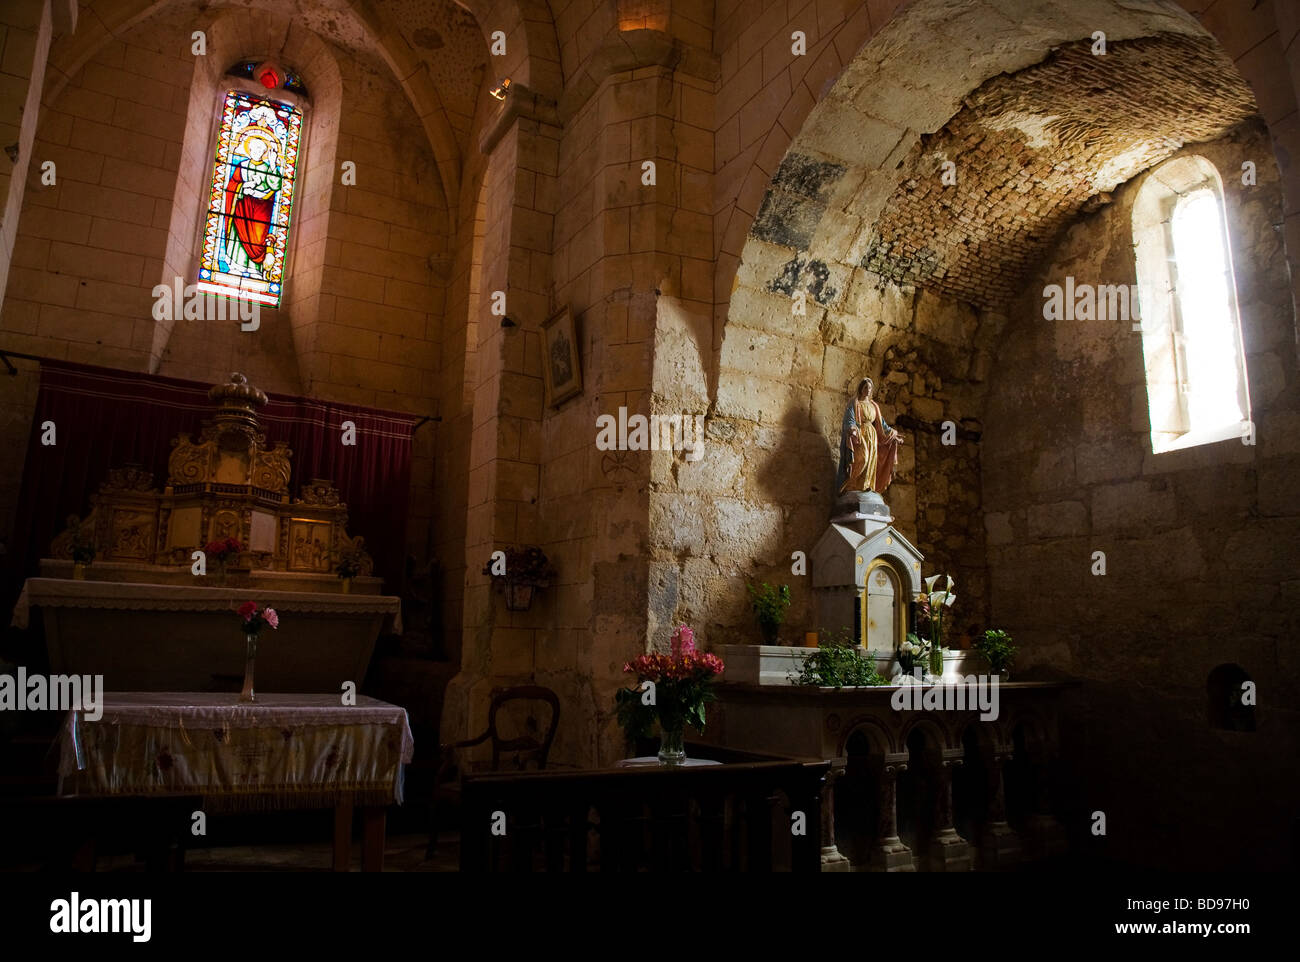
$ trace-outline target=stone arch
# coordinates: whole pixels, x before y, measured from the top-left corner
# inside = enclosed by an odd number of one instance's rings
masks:
[[[493,34],[499,30],[506,35],[506,54],[497,67],[490,67],[491,80],[509,77],[513,82],[555,103],[563,91],[564,81],[559,44],[553,19],[546,0],[455,0],[458,4],[472,13],[482,29],[484,38],[490,49]]]
[[[863,715],[853,719],[842,731],[835,749],[836,755],[844,760],[844,768],[834,780],[833,799],[834,807],[833,818],[836,840],[845,842],[844,854],[856,863],[866,862],[871,856],[865,842],[876,835],[881,815],[881,781],[887,777],[891,782],[897,773],[892,768],[886,773],[891,764],[897,764],[899,756],[893,733],[883,721],[870,715]]]
[[[955,731],[955,746],[965,746],[967,735],[972,731],[981,751],[991,755],[996,749],[999,743],[996,730],[990,727],[990,723],[975,716],[958,725]]]
[[[1021,710],[1008,715],[1004,722],[1008,743],[1014,743],[1019,738],[1028,759],[1036,765],[1040,765],[1047,761],[1052,748],[1047,735],[1049,728],[1043,719],[1033,710]]]
[[[224,89],[239,85],[226,76],[227,67],[240,60],[276,57],[298,73],[308,88],[303,134],[304,152],[298,164],[298,184],[289,231],[289,269],[285,277],[285,297],[278,309],[265,308],[266,322],[255,339],[230,334],[237,351],[252,349],[292,356],[298,363],[307,355],[315,318],[313,314],[319,293],[330,210],[327,200],[333,175],[344,82],[331,49],[317,35],[294,24],[289,18],[255,8],[247,11],[223,10],[197,27],[207,34],[207,56],[196,59],[189,90],[184,138],[160,277],[153,281],[169,286],[179,276],[186,285],[194,281],[212,166],[213,113]],[[154,330],[150,369],[157,373],[174,328],[173,320],[158,320]],[[303,380],[295,363],[294,380],[283,385],[267,384],[273,389],[299,391]]]
[[[899,731],[898,739],[899,751],[908,751],[908,744],[913,734],[919,732],[923,734],[930,747],[941,752],[960,746],[960,740],[954,740],[954,733],[941,713],[919,713]]]
[[[887,412],[904,411],[914,422],[886,497],[901,531],[930,556],[926,568],[953,574],[973,604],[961,614],[971,624],[986,623],[989,592],[980,491],[958,486],[981,475],[977,445],[948,446],[939,428],[976,441],[983,432],[982,407],[1005,319],[1005,304],[1032,261],[1032,254],[971,238],[973,262],[941,260],[933,251],[890,248],[877,226],[918,217],[924,205],[908,198],[914,180],[939,179],[941,162],[933,151],[963,123],[971,100],[1009,105],[1010,85],[1066,73],[1090,45],[1097,23],[1105,24],[1110,51],[1107,69],[1136,69],[1131,82],[1156,84],[1164,74],[1140,72],[1149,46],[1189,53],[1209,76],[1224,77],[1222,96],[1205,128],[1176,126],[1201,113],[1192,111],[1167,122],[1186,141],[1217,135],[1255,111],[1249,90],[1213,38],[1188,15],[1172,8],[1127,9],[1109,0],[1089,0],[1085,7],[1052,1],[1016,25],[1001,16],[1002,4],[954,5],[920,0],[898,13],[860,48],[819,101],[785,113],[769,138],[799,124],[747,227],[734,278],[729,274],[727,239],[718,262],[717,291],[728,292],[711,378],[712,416],[747,462],[746,506],[771,526],[746,531],[746,539],[784,556],[825,524],[833,498],[816,466],[834,459],[844,399],[856,377],[874,375]],[[1098,161],[1096,183],[1123,183],[1182,144],[1154,142],[1116,163]],[[1080,195],[1052,216],[1021,225],[1024,233],[1052,236],[1082,212],[1087,198]],[[1011,278],[992,296],[977,290],[980,266],[997,262]],[[1078,143],[1085,122],[1063,126],[1065,140]],[[934,464],[943,462],[952,476],[930,478]],[[927,491],[917,490],[918,464],[927,474]],[[780,479],[781,494],[764,489],[767,478]],[[1115,129],[1117,143],[1132,131]]]
[[[509,325],[503,328],[500,318],[487,319],[488,300],[480,299],[473,433],[485,455],[470,471],[470,485],[480,484],[481,501],[467,511],[461,671],[448,685],[442,713],[443,731],[456,738],[470,731],[471,720],[485,716],[491,688],[503,678],[491,674],[510,645],[509,632],[538,632],[540,628],[506,628],[493,608],[488,579],[478,573],[493,544],[535,540],[528,526],[536,520],[535,499],[521,498],[523,489],[498,476],[495,462],[501,442],[500,423],[518,424],[522,431],[539,431],[543,416],[540,354],[521,350],[527,340],[540,337],[540,326],[549,315],[552,292],[548,285],[555,197],[553,190],[520,191],[516,171],[553,168],[560,133],[554,107],[563,88],[559,49],[549,7],[541,0],[470,1],[460,4],[472,12],[489,46],[495,30],[506,34],[506,57],[489,57],[490,76],[512,80],[503,105],[489,99],[481,109],[475,133],[486,196],[481,282],[483,291],[507,291]],[[566,717],[596,717],[594,692],[571,678],[533,672],[529,676],[560,691]],[[518,476],[533,484],[540,478],[540,464],[521,461]],[[560,754],[573,750],[562,728],[556,750]],[[532,263],[532,271],[511,270],[522,254]],[[532,625],[540,615],[521,619]]]
[[[879,557],[888,560],[896,574],[899,576],[903,590],[908,593],[909,597],[914,597],[920,591],[921,581],[919,573],[912,562],[895,551],[887,549],[880,553]]]
[[[980,11],[984,21],[973,33],[965,16],[936,0],[884,0],[875,16],[840,20],[818,40],[786,87],[791,93],[771,108],[780,121],[772,126],[756,155],[759,171],[774,176],[780,161],[824,111],[833,91],[849,83],[861,88],[869,85],[853,81],[853,70],[875,44],[893,47],[899,41],[889,31],[912,22],[961,24],[952,32],[939,27],[937,35],[952,37],[956,31],[964,34],[961,43],[987,41],[987,48],[971,59],[981,65],[981,79],[1029,65],[1052,45],[1088,36],[1117,9],[1112,0],[1087,0],[1093,11],[1069,0],[1051,0],[1028,15],[1014,0],[993,0]],[[1287,70],[1283,50],[1292,37],[1284,37],[1268,8],[1203,10],[1198,0],[1176,0],[1187,11],[1186,22],[1198,24],[1219,42],[1254,94],[1265,122],[1272,128],[1297,109],[1297,91]],[[719,318],[725,321],[727,306],[753,222],[759,213],[768,185],[764,178],[746,177],[733,197],[719,196],[719,206],[726,215],[725,226],[717,236],[717,272],[715,282]],[[952,108],[966,92],[948,93],[919,104],[924,116]],[[1275,158],[1285,171],[1293,148],[1288,134],[1280,129],[1274,135]],[[906,75],[926,60],[909,48],[894,58]],[[1294,265],[1300,245],[1300,221],[1288,223],[1288,258]],[[1300,194],[1300,178],[1288,176],[1284,185],[1290,210]],[[1006,14],[1026,28],[1020,35],[996,24],[994,18]],[[878,84],[882,99],[898,95],[897,81],[891,79]],[[1107,40],[1121,39],[1132,34],[1111,28]],[[949,54],[944,60],[960,69],[962,57]],[[907,126],[917,114],[906,110],[899,119]],[[1300,270],[1292,269],[1300,286]],[[830,117],[822,124],[835,127]]]
[[[995,761],[996,741],[985,722],[973,719],[958,726],[955,733],[957,746],[961,748],[963,763],[952,772],[952,809],[954,824],[962,838],[974,839],[981,825],[987,821],[993,787],[991,779],[995,776]]]
[[[420,119],[436,159],[446,206],[455,210],[463,159],[441,98],[424,62],[415,57],[410,47],[364,0],[346,0],[350,18],[334,19],[332,35],[345,45],[351,42],[373,50],[386,63]],[[50,50],[42,103],[51,103],[73,77],[103,46],[180,2],[171,0],[100,0],[82,8],[83,28],[59,39]],[[218,17],[248,15],[260,9],[277,10],[276,3],[216,12]]]
[[[888,755],[903,750],[899,747],[906,744],[896,740],[894,734],[877,717],[865,715],[851,721],[844,729],[836,749],[836,755],[844,755],[849,739],[854,735],[860,733],[869,741],[873,754]]]

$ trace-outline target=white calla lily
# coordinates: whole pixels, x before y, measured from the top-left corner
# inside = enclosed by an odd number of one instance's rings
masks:
[[[955,599],[955,594],[949,593],[944,603],[946,606],[951,607]]]
[[[924,580],[927,591],[932,593],[934,590],[934,585],[941,575],[934,575]]]

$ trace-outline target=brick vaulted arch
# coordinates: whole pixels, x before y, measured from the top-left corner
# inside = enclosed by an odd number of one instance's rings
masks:
[[[876,5],[855,8],[851,19],[826,21],[766,11],[757,21],[720,25],[715,44],[722,65],[716,101],[714,349],[707,402],[718,434],[741,458],[717,478],[688,467],[655,495],[667,520],[720,511],[708,499],[735,498],[745,543],[704,548],[707,558],[672,562],[684,573],[695,564],[715,578],[775,566],[825,519],[833,457],[846,384],[862,375],[896,367],[884,399],[923,421],[978,414],[1005,324],[998,299],[974,292],[972,277],[993,282],[1007,255],[1026,258],[1005,283],[1003,298],[1020,291],[1035,256],[1089,203],[1184,145],[1218,137],[1258,112],[1271,135],[1283,186],[1300,197],[1288,143],[1296,123],[1294,92],[1279,50],[1290,42],[1267,8],[1233,18],[1195,15],[1171,4],[1043,3],[1026,16],[1021,3],[972,1],[965,5],[917,0],[879,17]],[[971,159],[961,118],[995,101],[1015,114],[1013,82],[1038,84],[1053,73],[1086,76],[1089,45],[1099,29],[1111,47],[1107,78],[1094,85],[1097,98],[1124,87],[1123,70],[1162,57],[1199,62],[1220,99],[1164,119],[1142,115],[1159,97],[1118,110],[1137,125],[1127,133],[1114,129],[1115,147],[1089,174],[1075,167],[1083,192],[1054,223],[1037,194],[1021,240],[1007,224],[983,238],[964,235],[964,219],[980,219],[987,211],[943,211],[935,198],[918,205],[913,193],[939,173],[941,147],[957,162]],[[924,515],[927,524],[979,530],[978,500],[949,502],[941,484],[924,493],[934,504],[917,506],[915,448],[904,453],[889,502],[906,527]],[[983,553],[957,533],[931,550],[937,563],[967,580],[973,596],[987,596]],[[971,446],[947,452],[947,470],[978,478],[978,454]],[[1066,97],[1056,119],[1091,145],[1088,118],[1071,118]],[[992,124],[1033,142],[1032,123],[1009,114]],[[927,225],[934,238],[899,241],[897,228],[904,222]],[[1163,88],[1165,75],[1138,71],[1133,90]],[[990,183],[986,206],[997,208],[1015,185]],[[807,57],[790,55],[793,30],[807,34]],[[956,256],[974,258],[963,269],[936,250],[957,242]],[[807,313],[792,316],[792,296],[807,296]],[[888,283],[860,285],[853,279],[864,271]],[[970,387],[969,403],[954,403],[959,382]],[[1195,114],[1208,122],[1203,130],[1181,125]],[[743,624],[743,610],[725,614],[723,624]],[[1107,137],[1107,118],[1098,116],[1094,130]],[[979,435],[974,420],[960,427]]]
[[[1083,4],[1052,0],[1026,14],[1021,4],[1005,0],[971,3],[968,15],[953,17],[948,5],[927,0],[885,2],[850,8],[851,17],[798,14],[792,18],[768,9],[757,22],[731,28],[721,23],[716,46],[724,54],[716,109],[718,166],[715,187],[715,354],[720,349],[723,326],[746,240],[782,159],[794,143],[819,126],[833,127],[830,94],[855,87],[854,74],[873,53],[895,66],[860,103],[871,102],[884,114],[901,93],[897,81],[936,54],[909,50],[901,31],[911,23],[924,23],[970,53],[932,63],[931,83],[944,83],[945,65],[966,76],[967,86],[957,83],[935,98],[930,111],[913,103],[899,125],[930,133],[943,125],[968,91],[999,72],[1014,71],[1038,60],[1051,46],[1104,30],[1111,41],[1134,35],[1115,19],[1120,8],[1109,0]],[[1300,154],[1300,118],[1296,82],[1287,70],[1285,54],[1300,33],[1300,13],[1288,4],[1238,6],[1199,0],[1178,0],[1187,24],[1197,24],[1215,38],[1253,93],[1272,140],[1287,200],[1286,239],[1297,292],[1300,288],[1300,169],[1291,160]],[[789,37],[797,29],[807,36],[807,56],[789,58]],[[1172,5],[1151,5],[1152,16],[1170,16]]]

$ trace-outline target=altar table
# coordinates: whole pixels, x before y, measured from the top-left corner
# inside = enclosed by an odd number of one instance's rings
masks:
[[[256,665],[256,683],[269,692],[339,692],[344,682],[362,683],[380,632],[401,634],[400,599],[392,596],[336,593],[250,588],[29,578],[13,612],[13,626],[26,629],[33,606],[42,609],[52,673],[101,674],[110,688],[120,691],[237,691],[243,675],[245,644],[236,610],[246,600],[274,608],[280,616],[280,627],[262,634]]]
[[[205,813],[333,807],[335,812],[334,869],[348,870],[353,806],[363,809],[363,871],[382,870],[386,806],[403,801],[402,765],[411,762],[414,744],[405,709],[361,695],[354,706],[342,705],[339,695],[259,694],[255,704],[239,704],[237,695],[164,692],[114,692],[103,695],[102,717],[90,722],[81,710],[69,712],[60,731],[60,794],[151,797],[202,796]]]

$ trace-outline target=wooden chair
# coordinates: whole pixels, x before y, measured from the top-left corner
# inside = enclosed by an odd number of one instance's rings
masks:
[[[538,770],[545,769],[550,749],[556,733],[560,711],[559,699],[554,691],[543,686],[527,685],[493,690],[489,709],[487,730],[476,737],[440,746],[440,765],[435,779],[431,807],[430,839],[426,852],[426,859],[435,856],[438,839],[438,806],[440,802],[459,802],[462,790],[461,777],[464,773],[458,759],[458,752],[491,741],[492,749],[491,772],[502,772],[502,756],[512,756],[514,770],[525,771],[531,762]],[[519,701],[543,702],[550,707],[550,716],[543,733],[536,734],[540,726],[531,713],[527,720],[532,731],[515,738],[503,738],[498,728],[498,715],[504,706]]]

